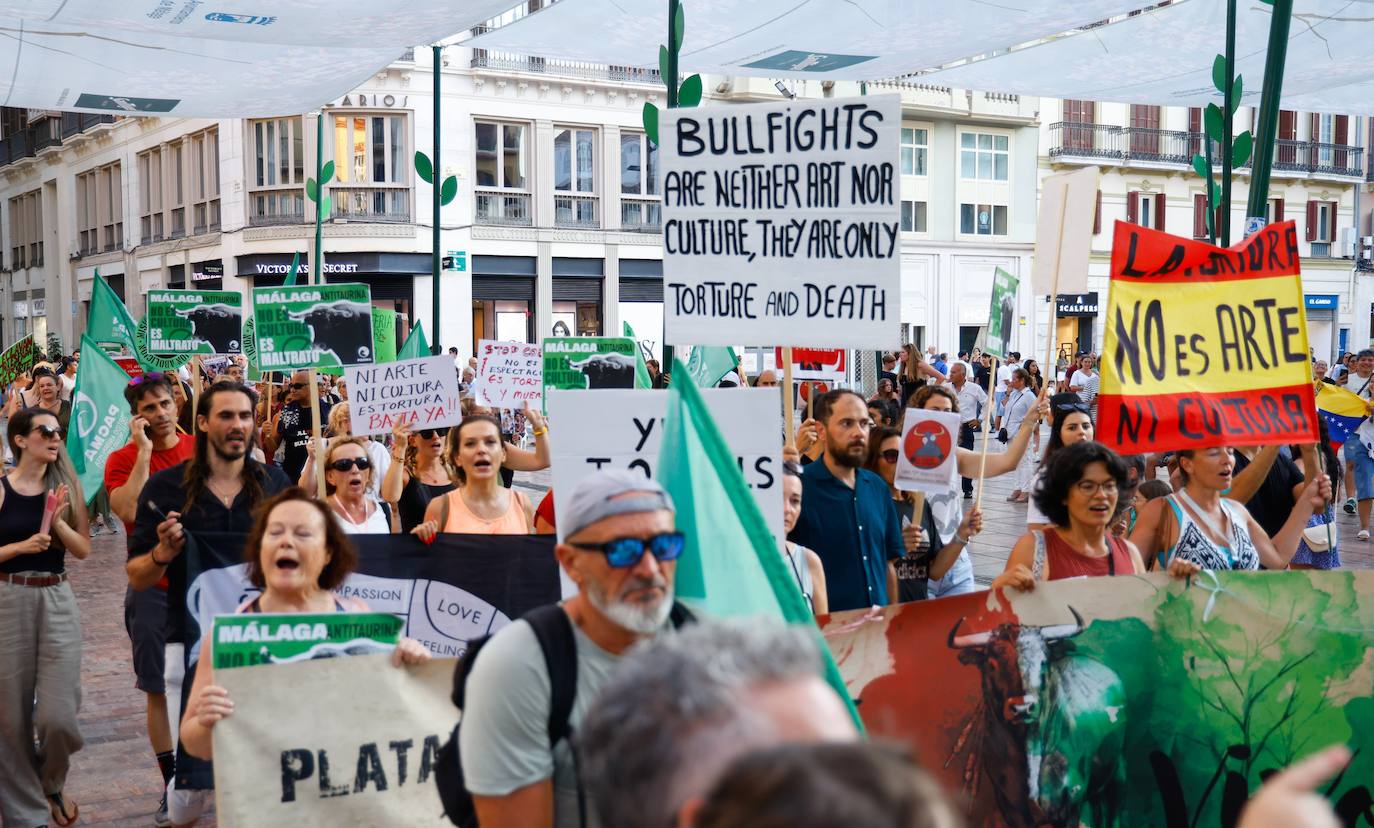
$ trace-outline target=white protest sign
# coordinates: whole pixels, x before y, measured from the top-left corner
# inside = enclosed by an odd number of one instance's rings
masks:
[[[492,407],[507,409],[523,409],[527,403],[536,408],[542,406],[543,386],[543,354],[540,344],[511,341],[497,341],[484,339],[479,341],[477,352],[477,371],[474,381],[474,394],[479,403]]]
[[[346,366],[344,370],[348,387],[352,433],[356,436],[389,433],[398,422],[408,423],[415,430],[452,426],[461,421],[459,383],[452,357],[441,355],[363,366]]]
[[[899,95],[845,99],[793,100],[776,103],[661,110],[660,114],[666,341],[679,345],[836,346],[877,349],[895,347],[900,310],[899,143],[901,111]]]
[[[906,491],[921,491],[930,494],[942,494],[952,491],[958,484],[957,446],[961,419],[957,413],[908,408],[906,412],[894,481],[896,488]]]
[[[273,825],[310,826],[371,825],[447,826],[433,777],[437,752],[449,734],[458,714],[450,698],[454,659],[437,659],[415,667],[394,668],[387,653],[217,670],[214,680],[228,690],[235,706],[234,714],[217,724],[213,731],[216,809],[220,824],[228,827]]]
[[[1037,296],[1049,294],[1087,292],[1087,277],[1097,199],[1099,172],[1098,167],[1087,167],[1076,171],[1048,176],[1042,180],[1032,275],[1032,289]]]
[[[580,480],[600,468],[634,468],[652,478],[658,461],[669,391],[636,390],[550,390],[548,402],[550,421],[558,423],[559,439],[551,443],[551,463],[556,516],[564,507]],[[704,389],[700,392],[737,459],[770,531],[781,543],[783,510],[781,457],[782,429],[779,397],[775,388],[749,389]]]

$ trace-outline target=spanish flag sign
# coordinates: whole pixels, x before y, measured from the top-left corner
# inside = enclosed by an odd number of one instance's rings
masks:
[[[1318,433],[1295,225],[1290,221],[1269,225],[1229,250],[1120,221],[1115,225],[1097,439],[1127,454],[1227,445],[1315,443]]]

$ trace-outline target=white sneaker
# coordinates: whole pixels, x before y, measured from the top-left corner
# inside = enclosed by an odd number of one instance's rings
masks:
[[[1358,540],[1366,542],[1370,540],[1370,531],[1367,529],[1361,529],[1357,534]]]

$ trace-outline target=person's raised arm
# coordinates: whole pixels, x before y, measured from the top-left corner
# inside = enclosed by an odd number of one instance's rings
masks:
[[[1013,471],[1019,463],[1029,445],[1032,436],[1042,417],[1048,413],[1047,388],[1040,392],[1034,410],[1028,413],[1004,452],[996,454],[989,453],[983,477],[990,478]],[[960,448],[958,454],[959,473],[961,477],[978,478],[982,463],[979,452]],[[984,435],[987,440],[992,435]]]
[[[1281,570],[1286,568],[1297,550],[1308,521],[1313,513],[1322,509],[1331,495],[1330,479],[1324,474],[1311,477],[1279,532],[1270,539],[1252,516],[1246,513],[1250,535],[1262,565],[1269,570]]]
[[[535,439],[535,448],[533,452],[507,443],[505,467],[515,471],[533,472],[549,468],[551,455],[548,439],[548,425],[541,412],[529,407],[527,402],[525,412],[532,429],[532,433]]]
[[[392,460],[383,478],[379,491],[383,500],[393,504],[398,503],[405,485],[409,482],[409,474],[405,468],[405,456],[410,430],[406,424],[398,423],[393,429],[393,443],[390,450]]]
[[[1278,456],[1279,445],[1269,445],[1262,448],[1244,469],[1233,477],[1230,489],[1223,494],[1227,498],[1242,503],[1249,501],[1260,488],[1273,466]]]
[[[86,559],[92,550],[89,533],[89,519],[79,484],[74,493],[65,483],[56,488],[57,498],[57,506],[51,524],[51,534],[65,549],[79,559]],[[57,516],[69,503],[74,507],[70,510],[71,522]]]

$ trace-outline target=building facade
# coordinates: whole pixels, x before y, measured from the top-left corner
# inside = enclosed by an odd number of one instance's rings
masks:
[[[1192,156],[1204,150],[1201,108],[1145,106],[1042,98],[1040,175],[1044,176],[1093,164],[1101,170],[1086,294],[1058,297],[1059,314],[1052,331],[1056,353],[1101,352],[1106,317],[1113,222],[1126,221],[1200,239],[1208,238],[1204,181],[1193,169]],[[1374,328],[1366,328],[1362,308],[1370,308],[1366,274],[1357,274],[1355,264],[1360,232],[1357,219],[1365,172],[1365,149],[1357,144],[1365,129],[1362,117],[1281,111],[1268,202],[1269,221],[1295,220],[1298,235],[1309,340],[1315,355],[1329,360],[1352,348],[1366,347]],[[1231,215],[1217,217],[1218,228],[1228,222],[1233,245],[1243,238],[1251,168],[1249,161],[1234,173]],[[1050,307],[1045,297],[1037,297],[1041,337],[1049,331]],[[1236,114],[1237,133],[1253,122],[1255,109],[1242,107]],[[1046,340],[1037,338],[1036,353],[1045,354]]]

